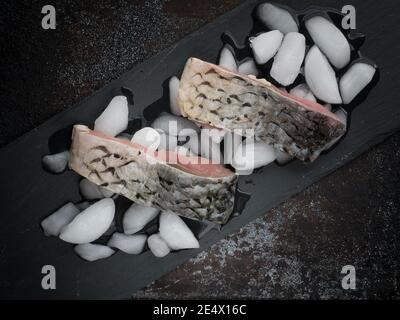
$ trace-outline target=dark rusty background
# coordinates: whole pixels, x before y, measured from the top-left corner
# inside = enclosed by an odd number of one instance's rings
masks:
[[[212,247],[198,256],[134,295],[135,298],[184,298],[217,297],[236,298],[240,297],[261,298],[399,298],[400,224],[400,133],[339,170]],[[61,111],[73,105],[114,79],[133,66],[141,62],[239,4],[241,0],[192,0],[110,1],[51,1],[57,11],[57,30],[45,31],[40,27],[42,6],[49,3],[38,1],[5,1],[1,4],[0,27],[0,146],[7,144]],[[355,265],[357,272],[357,288],[354,292],[341,289],[341,267],[348,264]]]

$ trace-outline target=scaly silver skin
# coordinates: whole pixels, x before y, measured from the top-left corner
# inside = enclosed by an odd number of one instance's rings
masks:
[[[303,161],[314,161],[330,142],[344,135],[346,127],[335,115],[317,104],[310,107],[297,99],[284,94],[267,81],[237,74],[216,65],[191,57],[187,62],[181,78],[177,101],[183,115],[194,121],[230,131],[241,130],[243,136],[254,135],[255,139],[268,142],[276,148],[289,154]],[[252,130],[251,135],[244,130]]]
[[[137,203],[167,211],[171,211],[177,214],[196,220],[206,220],[216,223],[222,224],[226,223],[233,210],[237,178],[234,174],[218,178],[197,176],[153,158],[149,162],[147,156],[143,151],[117,139],[109,138],[93,135],[86,126],[76,125],[73,131],[71,153],[69,164],[70,168],[94,183],[102,186],[115,193],[120,194]]]

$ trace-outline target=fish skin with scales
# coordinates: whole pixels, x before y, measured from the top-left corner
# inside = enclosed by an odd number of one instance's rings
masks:
[[[205,220],[220,224],[227,222],[233,210],[237,180],[237,176],[230,170],[218,164],[196,164],[184,165],[178,161],[173,163],[168,160],[175,155],[175,152],[165,150],[149,154],[146,147],[94,131],[83,125],[75,125],[73,131],[69,167],[76,172],[94,183],[123,196],[141,205],[157,208],[164,211],[171,211],[179,215],[196,220]]]
[[[183,115],[193,121],[229,131],[241,132],[244,136],[254,136],[257,141],[264,141],[272,145],[278,150],[283,151],[300,160],[307,162],[311,162],[315,160],[330,142],[343,136],[346,131],[346,125],[334,114],[317,103],[291,95],[277,88],[264,79],[258,79],[252,76],[245,76],[196,58],[189,58],[186,64],[181,78],[177,101]]]

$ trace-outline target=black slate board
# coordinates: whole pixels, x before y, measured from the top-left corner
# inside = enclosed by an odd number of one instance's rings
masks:
[[[130,256],[119,252],[111,258],[92,263],[82,261],[72,251],[72,246],[54,238],[44,238],[39,225],[41,220],[65,202],[80,200],[77,185],[80,178],[72,172],[67,172],[62,175],[51,175],[44,172],[41,166],[41,157],[48,152],[48,139],[53,133],[74,123],[91,123],[115,94],[120,92],[121,85],[135,92],[135,105],[130,116],[141,113],[142,109],[160,99],[162,95],[162,84],[170,75],[178,74],[189,56],[194,56],[214,62],[221,46],[220,34],[228,29],[242,43],[252,26],[251,13],[257,1],[249,1],[205,27],[182,40],[175,46],[160,53],[127,73],[78,105],[60,114],[1,150],[0,164],[2,175],[0,190],[2,209],[2,221],[0,227],[0,298],[128,298],[130,294],[154,280],[222,238],[344,164],[400,129],[400,109],[397,104],[400,98],[397,77],[399,45],[394,36],[398,17],[396,11],[397,1],[352,1],[357,10],[357,26],[368,38],[362,49],[364,55],[370,58],[380,66],[381,79],[366,101],[352,113],[350,132],[334,151],[321,157],[312,165],[306,166],[299,162],[294,162],[284,167],[273,164],[259,171],[251,177],[252,183],[246,184],[244,179],[240,179],[240,189],[253,194],[242,215],[231,220],[220,232],[213,230],[200,241],[202,249],[183,251],[171,254],[161,260],[154,257],[148,252],[138,256]],[[43,290],[41,286],[42,265],[54,265],[57,271],[57,290]],[[341,8],[345,1],[291,1],[281,1],[295,9],[302,9],[313,4]]]

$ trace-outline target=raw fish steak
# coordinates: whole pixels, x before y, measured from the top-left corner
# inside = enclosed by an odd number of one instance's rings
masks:
[[[181,78],[177,101],[183,115],[194,121],[229,131],[234,131],[246,136],[254,136],[256,140],[266,141],[277,149],[303,161],[314,161],[325,148],[345,134],[346,126],[338,117],[317,103],[290,95],[278,89],[268,82],[251,76],[240,75],[218,66],[195,58],[190,58],[187,62]]]
[[[137,203],[170,211],[189,218],[200,220],[206,220],[221,224],[226,223],[233,210],[234,200],[237,178],[235,174],[221,165],[213,164],[203,158],[178,155],[171,151],[150,151],[146,147],[94,131],[83,125],[75,125],[73,130],[69,164],[70,168],[94,183],[126,197]]]

